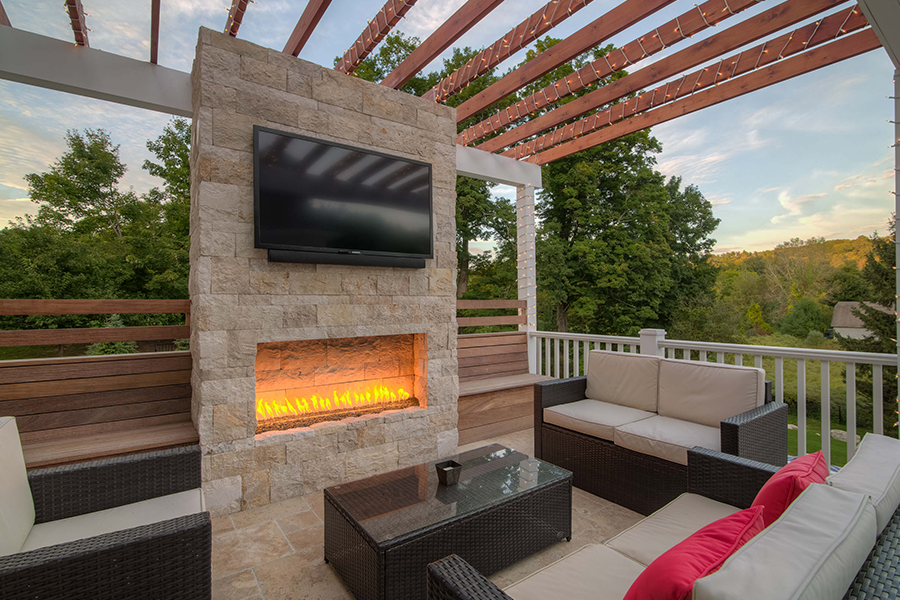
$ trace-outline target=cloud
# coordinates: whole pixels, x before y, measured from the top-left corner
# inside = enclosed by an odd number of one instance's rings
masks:
[[[769,187],[771,188],[766,188],[759,191],[763,193],[768,193],[772,192],[779,191],[780,188],[776,187]]]
[[[722,197],[710,199],[710,204],[714,206],[726,205],[732,203],[733,199],[729,197]]]
[[[866,187],[871,187],[883,180],[892,178],[894,174],[891,169],[886,169],[882,171],[874,173],[857,174],[843,179],[834,187],[834,191],[838,191],[859,186]],[[884,162],[880,160],[875,166]]]

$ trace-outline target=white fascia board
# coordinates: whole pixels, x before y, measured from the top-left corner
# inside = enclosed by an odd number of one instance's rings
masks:
[[[900,69],[900,0],[859,0],[859,4],[866,18],[872,27],[894,64],[895,68]]]
[[[478,179],[519,187],[530,185],[536,188],[542,188],[542,179],[540,166],[457,144],[457,174]]]
[[[192,89],[190,74],[95,49],[76,46],[71,43],[9,27],[0,27],[0,78],[26,84],[189,118],[193,115],[191,96]]]

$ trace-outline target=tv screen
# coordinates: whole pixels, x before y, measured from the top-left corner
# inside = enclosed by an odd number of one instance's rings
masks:
[[[430,164],[396,157],[256,126],[254,130],[255,230],[256,248],[432,258],[432,176]]]

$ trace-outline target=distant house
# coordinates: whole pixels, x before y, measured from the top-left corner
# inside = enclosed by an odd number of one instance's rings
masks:
[[[831,327],[835,333],[847,338],[856,339],[861,339],[873,334],[867,329],[862,321],[854,312],[859,310],[862,304],[866,305],[886,313],[893,313],[893,309],[877,304],[868,302],[864,303],[852,301],[843,301],[837,303],[834,308],[831,324]]]

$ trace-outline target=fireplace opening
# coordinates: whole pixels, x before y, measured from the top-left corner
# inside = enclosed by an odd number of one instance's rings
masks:
[[[400,335],[265,343],[257,345],[256,376],[256,405],[257,433],[311,426],[317,423],[418,406],[427,406],[427,334]]]

